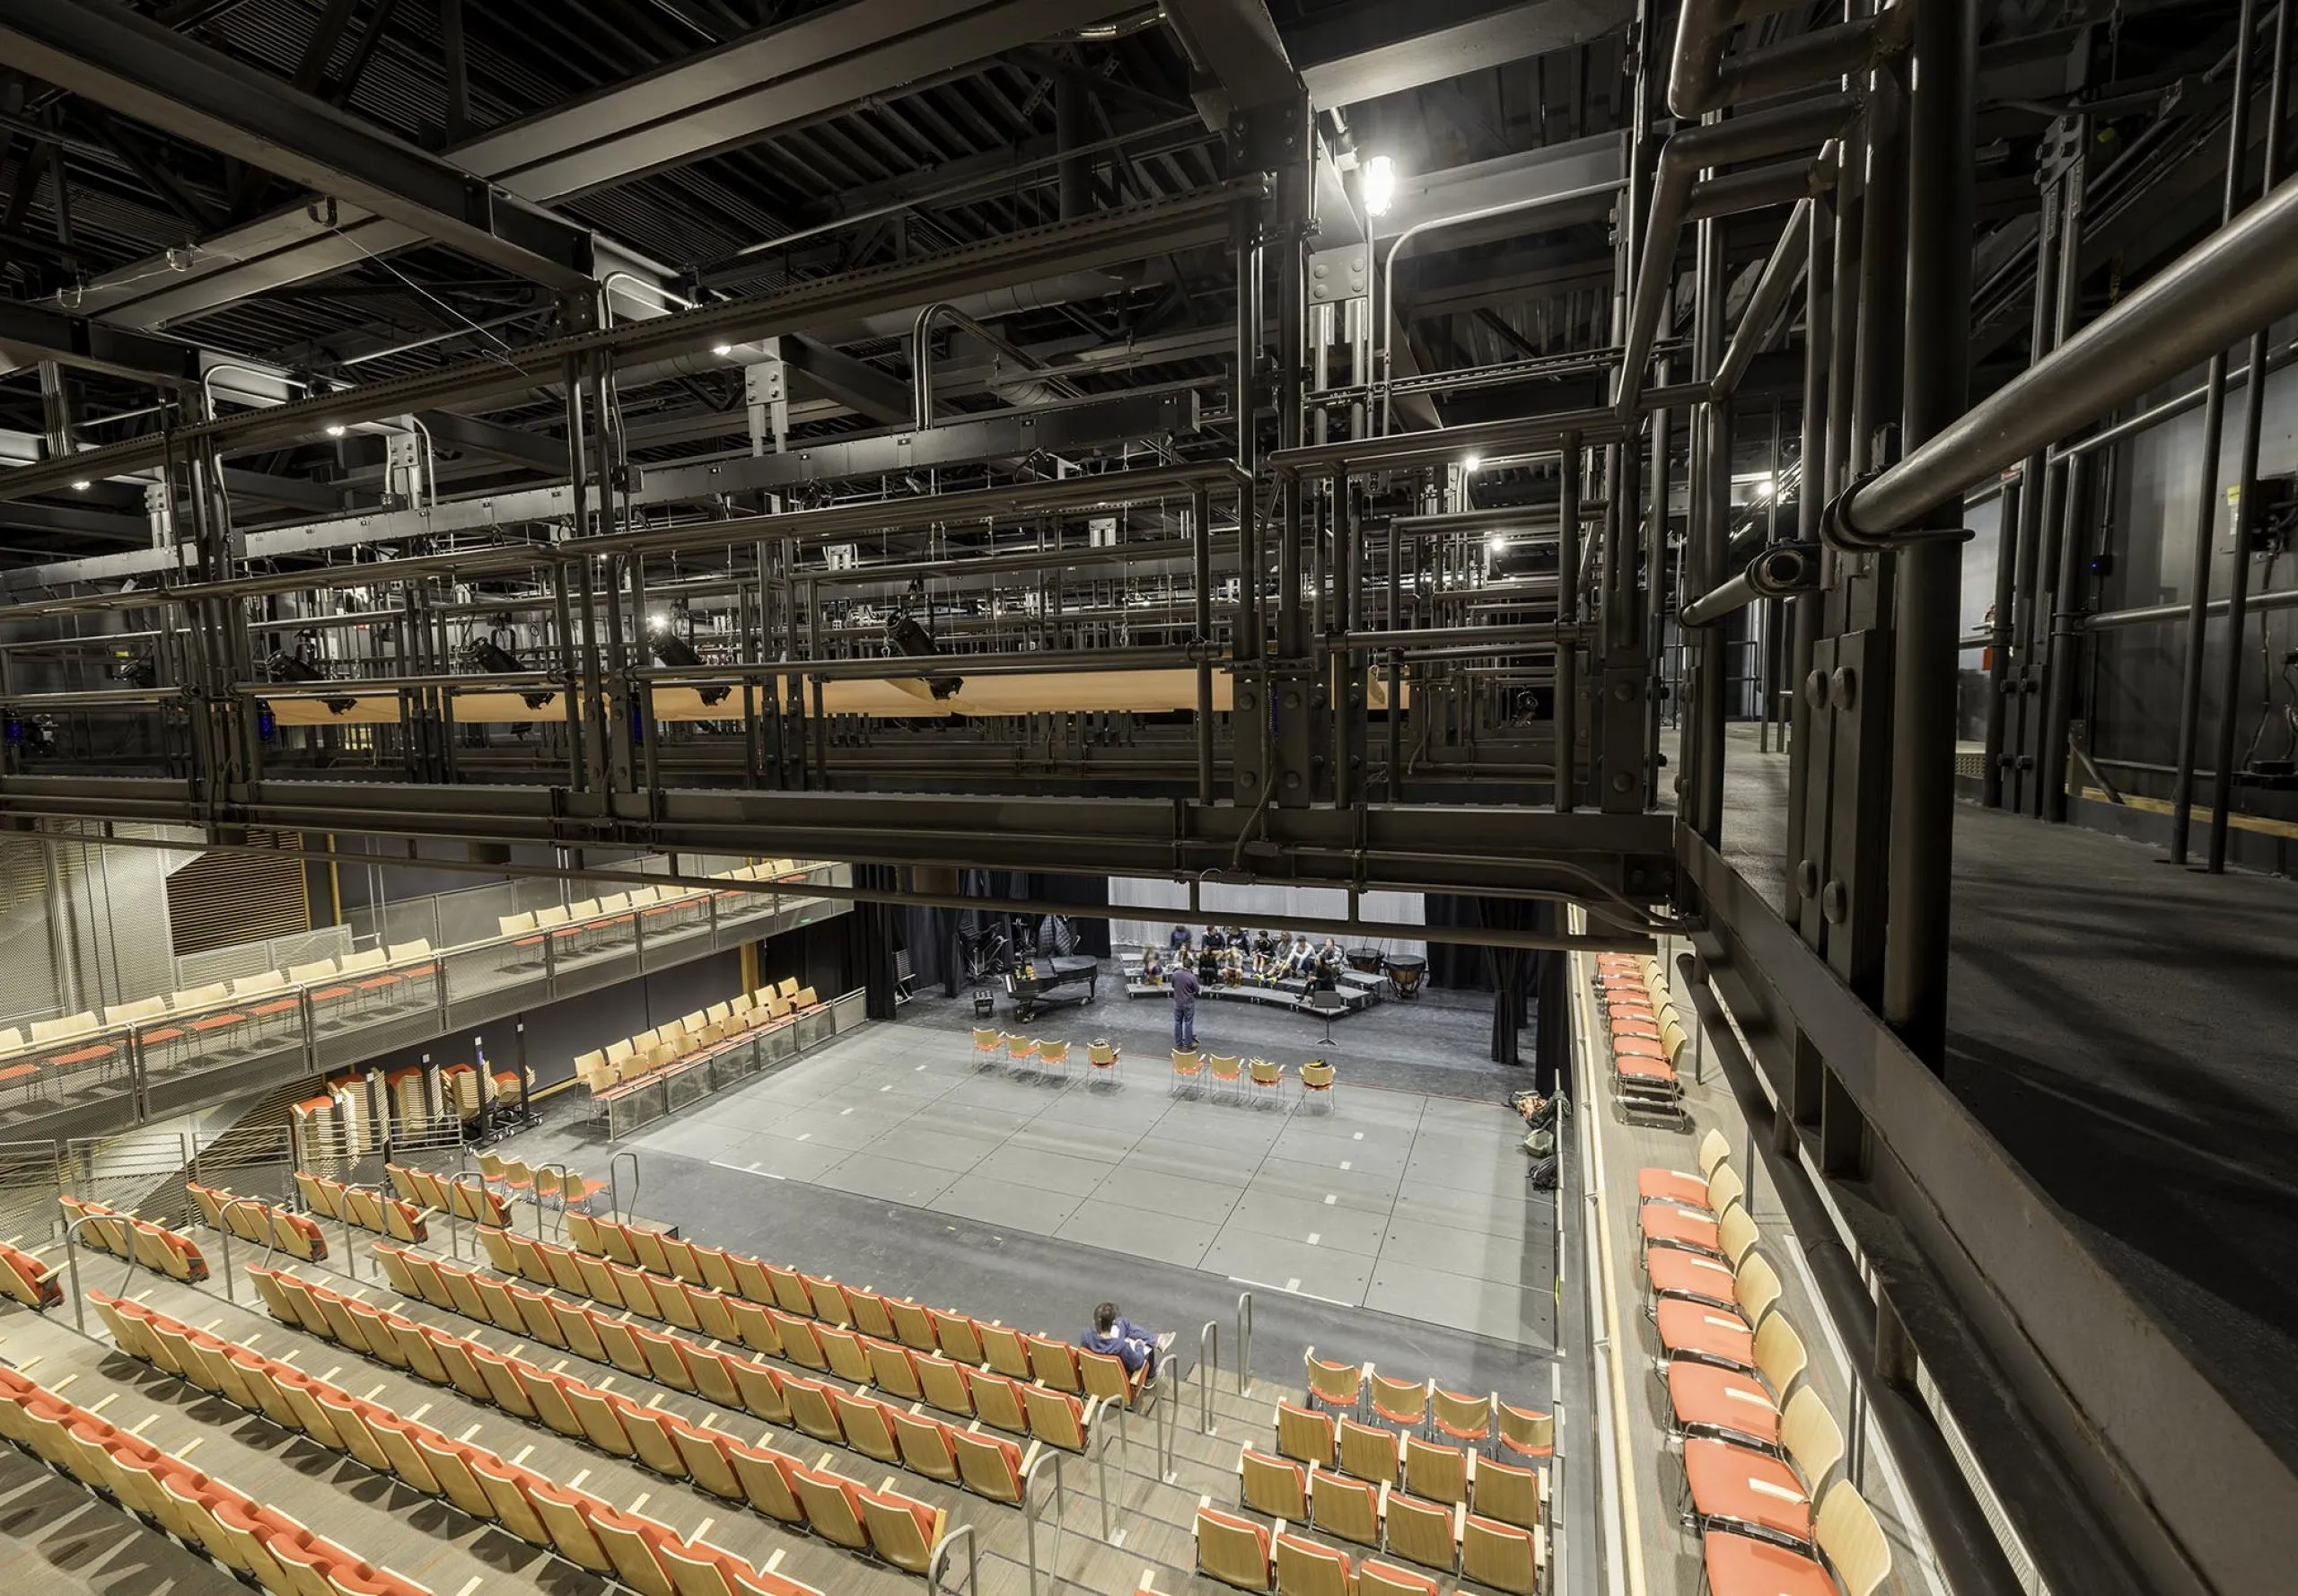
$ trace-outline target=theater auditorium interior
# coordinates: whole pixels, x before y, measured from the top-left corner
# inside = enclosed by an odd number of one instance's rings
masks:
[[[0,0],[0,1580],[41,1596],[2267,1596],[2298,1584],[2298,269],[2291,6],[2262,0]]]

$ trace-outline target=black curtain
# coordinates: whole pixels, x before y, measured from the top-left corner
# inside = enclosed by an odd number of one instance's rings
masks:
[[[938,987],[945,997],[958,996],[962,969],[956,951],[956,932],[959,911],[950,908],[908,906],[901,910],[902,942],[909,955],[913,978],[919,987]]]
[[[1431,942],[1428,950],[1430,983],[1453,990],[1490,991],[1494,995],[1489,1038],[1489,1057],[1512,1067],[1522,1064],[1522,1032],[1535,1022],[1535,994],[1540,988],[1546,965],[1561,958],[1528,950],[1474,943]],[[1431,926],[1522,932],[1552,931],[1557,919],[1556,907],[1543,902],[1430,893],[1425,898],[1425,920]]]
[[[848,916],[849,968],[858,972],[864,990],[866,1017],[881,1020],[892,1019],[895,1008],[895,916],[892,907],[883,901],[858,901]],[[897,890],[899,878],[894,867],[873,864],[855,865],[855,885],[864,890]]]
[[[1426,946],[1428,986],[1451,990],[1473,991],[1492,990],[1493,975],[1482,948],[1469,943],[1431,941]],[[1483,927],[1482,899],[1430,892],[1425,895],[1425,918],[1428,925],[1448,927]]]
[[[1016,875],[1013,880],[1023,889],[1015,894],[1022,899],[1061,905],[1078,939],[1077,952],[1104,959],[1111,956],[1110,924],[1105,915],[1087,916],[1086,909],[1106,910],[1110,903],[1108,877],[1031,873]]]

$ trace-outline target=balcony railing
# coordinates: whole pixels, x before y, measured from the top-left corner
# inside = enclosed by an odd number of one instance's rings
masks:
[[[369,970],[247,991],[120,1024],[55,1030],[66,1022],[39,1022],[40,1037],[0,1053],[0,1123],[17,1127],[60,1115],[130,1124],[179,1113],[222,1092],[250,1090],[343,1067],[384,1053],[846,913],[849,901],[810,895],[809,884],[851,886],[851,866],[824,863],[794,873],[775,890],[698,888],[641,906],[619,905],[587,917],[440,948],[401,943],[390,961]]]

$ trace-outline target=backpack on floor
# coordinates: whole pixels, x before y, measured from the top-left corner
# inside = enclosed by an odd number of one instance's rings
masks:
[[[1558,1179],[1558,1160],[1552,1154],[1536,1158],[1527,1172],[1534,1190],[1555,1191]]]

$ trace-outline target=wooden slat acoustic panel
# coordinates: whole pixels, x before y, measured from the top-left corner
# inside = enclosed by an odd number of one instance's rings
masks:
[[[168,877],[167,889],[173,952],[179,957],[231,945],[305,933],[311,929],[303,864],[298,856],[233,850],[206,852]],[[293,846],[293,837],[285,834],[257,831],[249,834],[250,844],[284,847]]]

